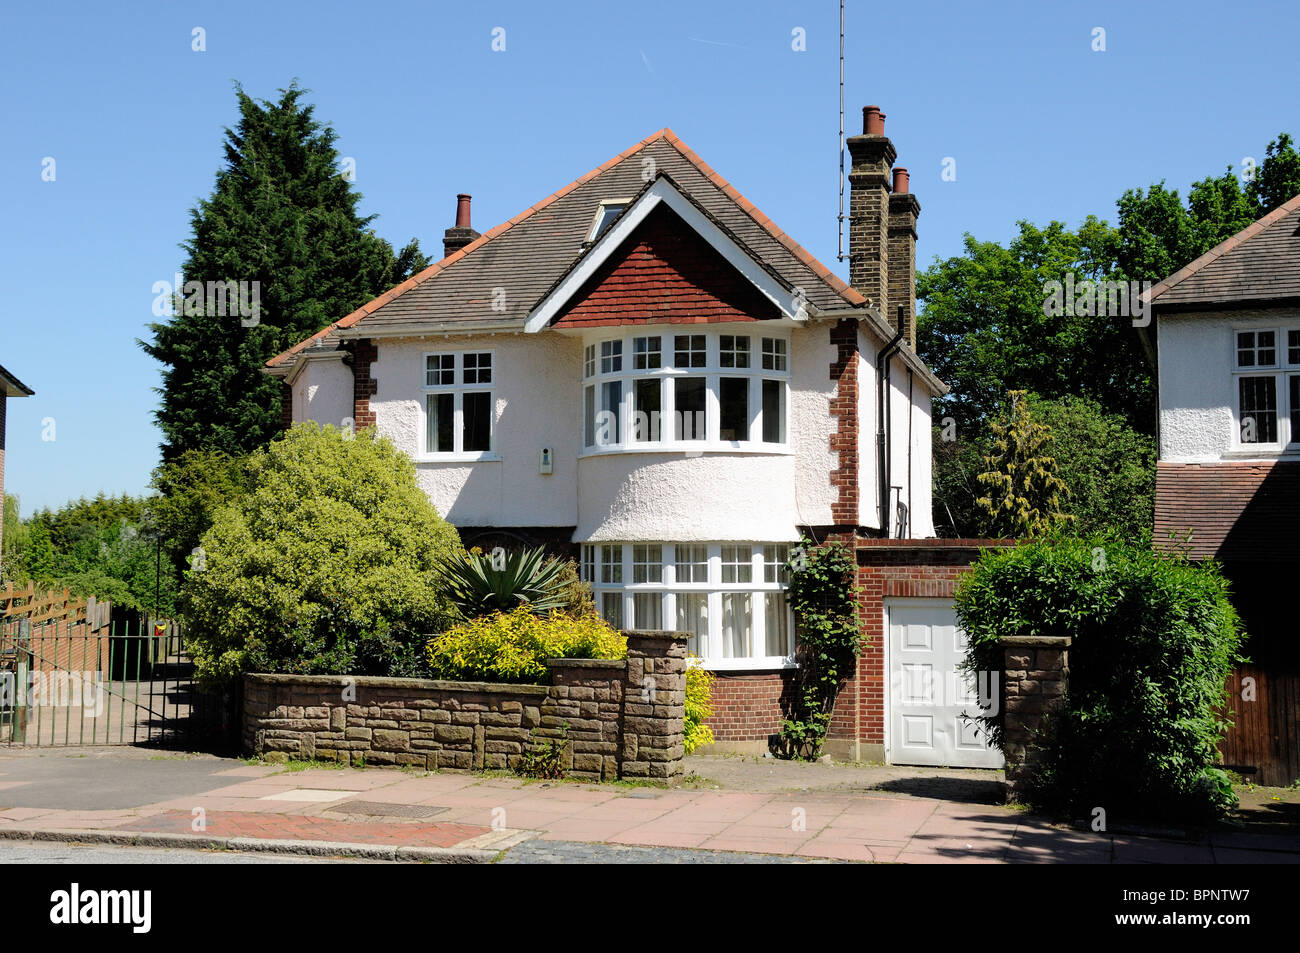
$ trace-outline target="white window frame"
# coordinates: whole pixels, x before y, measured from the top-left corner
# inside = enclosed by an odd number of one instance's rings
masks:
[[[1233,425],[1231,440],[1232,452],[1240,454],[1275,454],[1300,452],[1300,428],[1292,428],[1291,414],[1293,409],[1300,411],[1300,407],[1292,408],[1290,398],[1290,377],[1300,377],[1300,361],[1289,362],[1288,340],[1290,332],[1300,332],[1300,318],[1286,322],[1256,323],[1234,325],[1231,329],[1229,347],[1231,375],[1231,414]],[[1273,378],[1276,397],[1277,439],[1271,442],[1246,442],[1242,440],[1242,421],[1240,393],[1240,381],[1244,378]],[[1262,331],[1274,333],[1274,362],[1268,365],[1258,365],[1238,366],[1238,334],[1249,332],[1257,334]]]
[[[612,215],[611,221],[627,209],[633,200],[629,199],[607,199],[600,202],[595,213],[587,239],[587,244],[595,241],[603,231],[601,227],[607,215]],[[617,206],[617,211],[611,211]]]
[[[579,400],[579,442],[582,456],[632,452],[711,452],[793,454],[791,434],[791,336],[786,329],[722,325],[704,330],[697,326],[654,325],[587,335],[583,342],[583,376]],[[700,377],[705,381],[704,439],[677,439],[675,379]],[[587,444],[587,390],[595,387],[594,414],[602,414],[603,385],[614,380],[622,381],[622,389],[617,417],[619,440],[606,446]],[[747,381],[747,424],[745,440],[721,440],[721,379],[742,378]],[[637,440],[635,400],[637,380],[659,379],[660,424],[657,440]],[[763,381],[776,381],[781,389],[782,423],[779,441],[763,441]],[[674,337],[679,334],[705,336],[705,365],[700,367],[677,367]],[[749,337],[749,366],[744,368],[721,367],[721,337]],[[661,337],[660,368],[636,369],[635,338]],[[779,340],[784,345],[785,369],[763,369],[763,339]],[[622,367],[617,371],[603,371],[601,353],[608,342],[621,341]],[[594,432],[597,441],[602,429],[597,415]],[[589,358],[594,355],[594,368]]]
[[[496,409],[496,387],[500,372],[496,351],[492,348],[464,348],[428,351],[422,354],[420,368],[421,378],[419,456],[422,461],[451,462],[474,462],[500,459],[497,452]],[[464,431],[463,404],[464,394],[471,393],[488,393],[489,415],[489,449],[484,451],[467,451],[463,449]],[[453,396],[453,451],[433,451],[429,445],[428,420],[428,403],[430,395],[450,392]],[[491,365],[491,381],[487,383],[465,383],[465,355],[489,354]],[[429,384],[427,380],[427,366],[429,357],[442,357],[453,355],[453,384]]]
[[[671,630],[676,626],[678,594],[704,594],[707,598],[709,629],[707,640],[710,654],[702,656],[703,667],[716,671],[769,670],[795,668],[795,622],[786,597],[786,625],[790,646],[789,655],[766,656],[766,627],[765,594],[788,592],[788,583],[779,571],[775,582],[766,579],[765,547],[784,547],[787,559],[793,543],[764,541],[744,542],[704,542],[682,543],[654,541],[641,541],[634,543],[605,543],[583,544],[581,556],[584,578],[591,585],[598,611],[602,612],[606,594],[623,596],[620,604],[624,629],[635,627],[635,595],[651,593],[660,595],[662,627]],[[728,657],[721,654],[723,595],[730,593],[749,595],[751,655],[743,657]],[[676,546],[703,546],[707,553],[707,579],[701,582],[676,580]],[[722,548],[734,546],[750,548],[750,581],[743,583],[722,583]],[[662,554],[661,582],[635,583],[635,546],[659,546]],[[612,547],[623,583],[603,583],[605,563],[603,547]]]

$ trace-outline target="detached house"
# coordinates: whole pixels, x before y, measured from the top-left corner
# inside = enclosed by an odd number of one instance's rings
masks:
[[[1222,562],[1249,637],[1246,649],[1253,662],[1233,681],[1234,727],[1222,750],[1227,763],[1257,770],[1256,783],[1288,785],[1300,775],[1300,653],[1294,609],[1284,595],[1300,576],[1300,196],[1295,197],[1154,287],[1150,293],[1158,342],[1159,392],[1159,459],[1157,473],[1155,532],[1157,546],[1181,548],[1195,558],[1213,558]]]
[[[962,650],[949,603],[953,579],[974,553],[964,541],[935,540],[931,516],[931,399],[946,388],[915,354],[915,227],[920,210],[876,107],[866,108],[864,134],[851,138],[850,282],[843,282],[735,190],[669,130],[661,130],[483,235],[472,229],[470,197],[461,194],[442,260],[269,362],[267,371],[285,381],[284,420],[374,426],[414,458],[421,486],[470,546],[544,545],[578,558],[604,618],[619,627],[692,632],[692,649],[719,676],[715,733],[726,746],[763,747],[779,725],[794,666],[793,618],[786,602],[783,566],[801,534],[843,540],[858,552],[871,648],[841,699],[832,733],[837,754],[936,763],[997,763],[959,714],[966,695],[944,690]],[[905,688],[886,711],[886,670]],[[887,626],[898,642],[890,655],[884,646]]]

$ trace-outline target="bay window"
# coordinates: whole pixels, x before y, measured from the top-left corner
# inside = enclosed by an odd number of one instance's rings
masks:
[[[432,352],[425,355],[423,390],[425,423],[423,452],[428,455],[484,455],[493,450],[494,381],[493,352],[489,351]]]
[[[600,614],[614,626],[642,629],[671,629],[691,633],[687,648],[713,668],[772,668],[792,665],[794,648],[792,615],[787,600],[789,546],[783,543],[618,543],[583,545],[581,563],[584,580],[591,582]]]
[[[583,351],[583,442],[587,451],[623,451],[648,447],[697,450],[702,443],[705,449],[788,450],[787,428],[789,372],[787,338],[773,333],[705,333],[631,334],[589,342]]]

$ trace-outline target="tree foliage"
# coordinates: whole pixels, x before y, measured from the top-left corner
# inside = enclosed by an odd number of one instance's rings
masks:
[[[206,565],[186,572],[182,596],[199,678],[208,683],[221,683],[247,670],[312,674],[414,674],[423,667],[423,638],[448,626],[456,612],[434,586],[440,567],[461,552],[457,532],[440,517],[416,482],[413,462],[370,428],[352,434],[307,422],[248,458],[248,491],[217,510],[212,525],[201,539]]]
[[[1069,490],[1058,474],[1057,460],[1050,453],[1053,436],[1049,426],[1033,418],[1024,391],[1012,391],[1010,420],[993,422],[992,450],[985,458],[986,469],[976,479],[987,491],[975,502],[986,515],[991,534],[999,537],[1026,538],[1044,535],[1072,519],[1063,509]]]
[[[182,268],[184,282],[258,282],[261,309],[255,326],[247,326],[239,313],[211,314],[203,307],[176,309],[173,315],[150,325],[151,340],[140,345],[164,366],[161,405],[155,416],[165,436],[165,460],[188,450],[214,450],[237,456],[264,445],[280,431],[280,382],[259,373],[266,360],[343,316],[428,263],[413,240],[399,254],[370,228],[374,216],[361,216],[357,210],[361,196],[340,172],[335,130],[314,119],[314,107],[304,101],[306,91],[293,84],[275,102],[255,100],[236,87],[239,121],[225,132],[225,157],[211,194],[190,211],[192,235],[182,246],[188,256]]]

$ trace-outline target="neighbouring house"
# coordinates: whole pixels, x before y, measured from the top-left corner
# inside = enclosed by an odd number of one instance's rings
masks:
[[[1193,558],[1219,560],[1232,584],[1235,604],[1244,621],[1252,664],[1239,671],[1231,686],[1236,723],[1223,747],[1224,762],[1255,771],[1257,783],[1288,784],[1300,776],[1300,649],[1294,608],[1282,594],[1300,578],[1300,196],[1295,197],[1155,286],[1150,293],[1157,339],[1159,378],[1159,453],[1156,490],[1155,535],[1157,546],[1185,549]]]
[[[34,391],[28,387],[7,371],[4,367],[0,366],[0,504],[2,504],[4,496],[6,410],[7,400],[12,397],[24,397],[34,395]],[[3,537],[3,522],[4,518],[3,505],[0,505],[0,539]]]
[[[796,666],[793,619],[786,600],[783,564],[801,536],[845,541],[857,554],[869,647],[835,711],[829,750],[840,756],[914,763],[996,765],[1002,762],[961,715],[972,701],[954,672],[964,650],[951,607],[952,586],[984,541],[936,539],[931,517],[931,400],[947,390],[915,353],[915,227],[920,210],[876,106],[864,109],[864,133],[850,138],[849,282],[816,260],[666,128],[481,235],[471,225],[470,195],[460,195],[442,260],[268,362],[267,372],[284,380],[283,420],[378,428],[415,460],[420,484],[470,547],[542,545],[577,558],[604,617],[617,627],[689,631],[692,649],[718,677],[712,726],[723,747],[760,750],[778,730]]]

